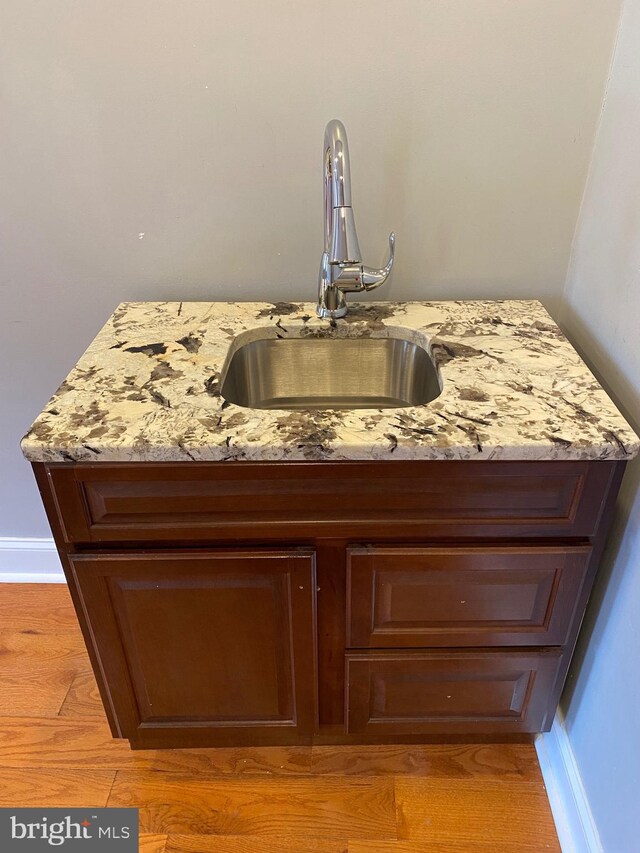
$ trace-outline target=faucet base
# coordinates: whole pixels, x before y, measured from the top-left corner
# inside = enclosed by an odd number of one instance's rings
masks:
[[[316,312],[320,318],[341,318],[347,313],[347,306],[345,294],[333,283],[333,276],[340,273],[340,267],[335,267],[330,263],[328,253],[324,252],[322,256],[319,278],[318,297]]]
[[[319,318],[326,319],[338,319],[344,317],[347,313],[347,304],[343,306],[335,309],[331,309],[325,306],[317,305],[316,308],[316,312]]]

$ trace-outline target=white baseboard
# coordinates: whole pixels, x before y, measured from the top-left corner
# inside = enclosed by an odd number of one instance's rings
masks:
[[[536,739],[536,748],[559,839],[563,853],[603,853],[603,849],[564,722],[564,718],[559,709],[550,732],[538,735]]]
[[[53,539],[0,537],[0,583],[30,582],[37,583],[64,583],[65,579]]]

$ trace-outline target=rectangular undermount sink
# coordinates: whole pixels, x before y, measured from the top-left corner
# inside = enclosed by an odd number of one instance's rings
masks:
[[[220,395],[229,402],[249,408],[302,410],[383,408],[404,407],[423,405],[439,396],[441,388],[436,368],[426,349],[407,338],[344,337],[310,338],[257,339],[240,346],[233,354],[223,375]]]

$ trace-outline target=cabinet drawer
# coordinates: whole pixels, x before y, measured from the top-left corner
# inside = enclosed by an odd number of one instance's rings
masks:
[[[364,735],[388,735],[508,733],[540,731],[546,723],[549,695],[559,669],[562,653],[560,649],[545,649],[528,652],[518,650],[369,652],[348,653],[346,657],[347,676],[346,725],[348,733]]]
[[[587,547],[463,547],[449,548],[371,546],[349,548],[347,562],[348,648],[529,645],[561,645],[565,642],[584,581],[591,549]]]
[[[63,533],[67,542],[138,541],[201,541],[252,537],[254,541],[286,538],[293,531],[297,539],[323,536],[353,538],[403,538],[482,537],[589,536],[594,532],[615,464],[604,462],[340,462],[296,463],[144,463],[52,465],[47,468]]]

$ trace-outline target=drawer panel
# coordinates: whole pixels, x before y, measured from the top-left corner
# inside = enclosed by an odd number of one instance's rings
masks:
[[[347,645],[352,648],[530,645],[562,645],[566,640],[585,578],[591,549],[587,547],[462,547],[450,548],[370,546],[349,548],[347,560]]]
[[[370,652],[348,653],[346,657],[347,674],[346,725],[348,734],[371,735],[390,735],[508,733],[541,731],[546,720],[550,692],[561,663],[562,649],[546,649],[527,652],[516,650]]]
[[[180,540],[187,541],[251,536],[255,540],[283,539],[294,529],[296,538],[324,536],[427,539],[444,537],[535,536],[588,536],[594,533],[613,469],[613,463],[601,462],[343,462],[295,463],[119,463],[50,465],[47,470],[66,540],[72,542]]]

